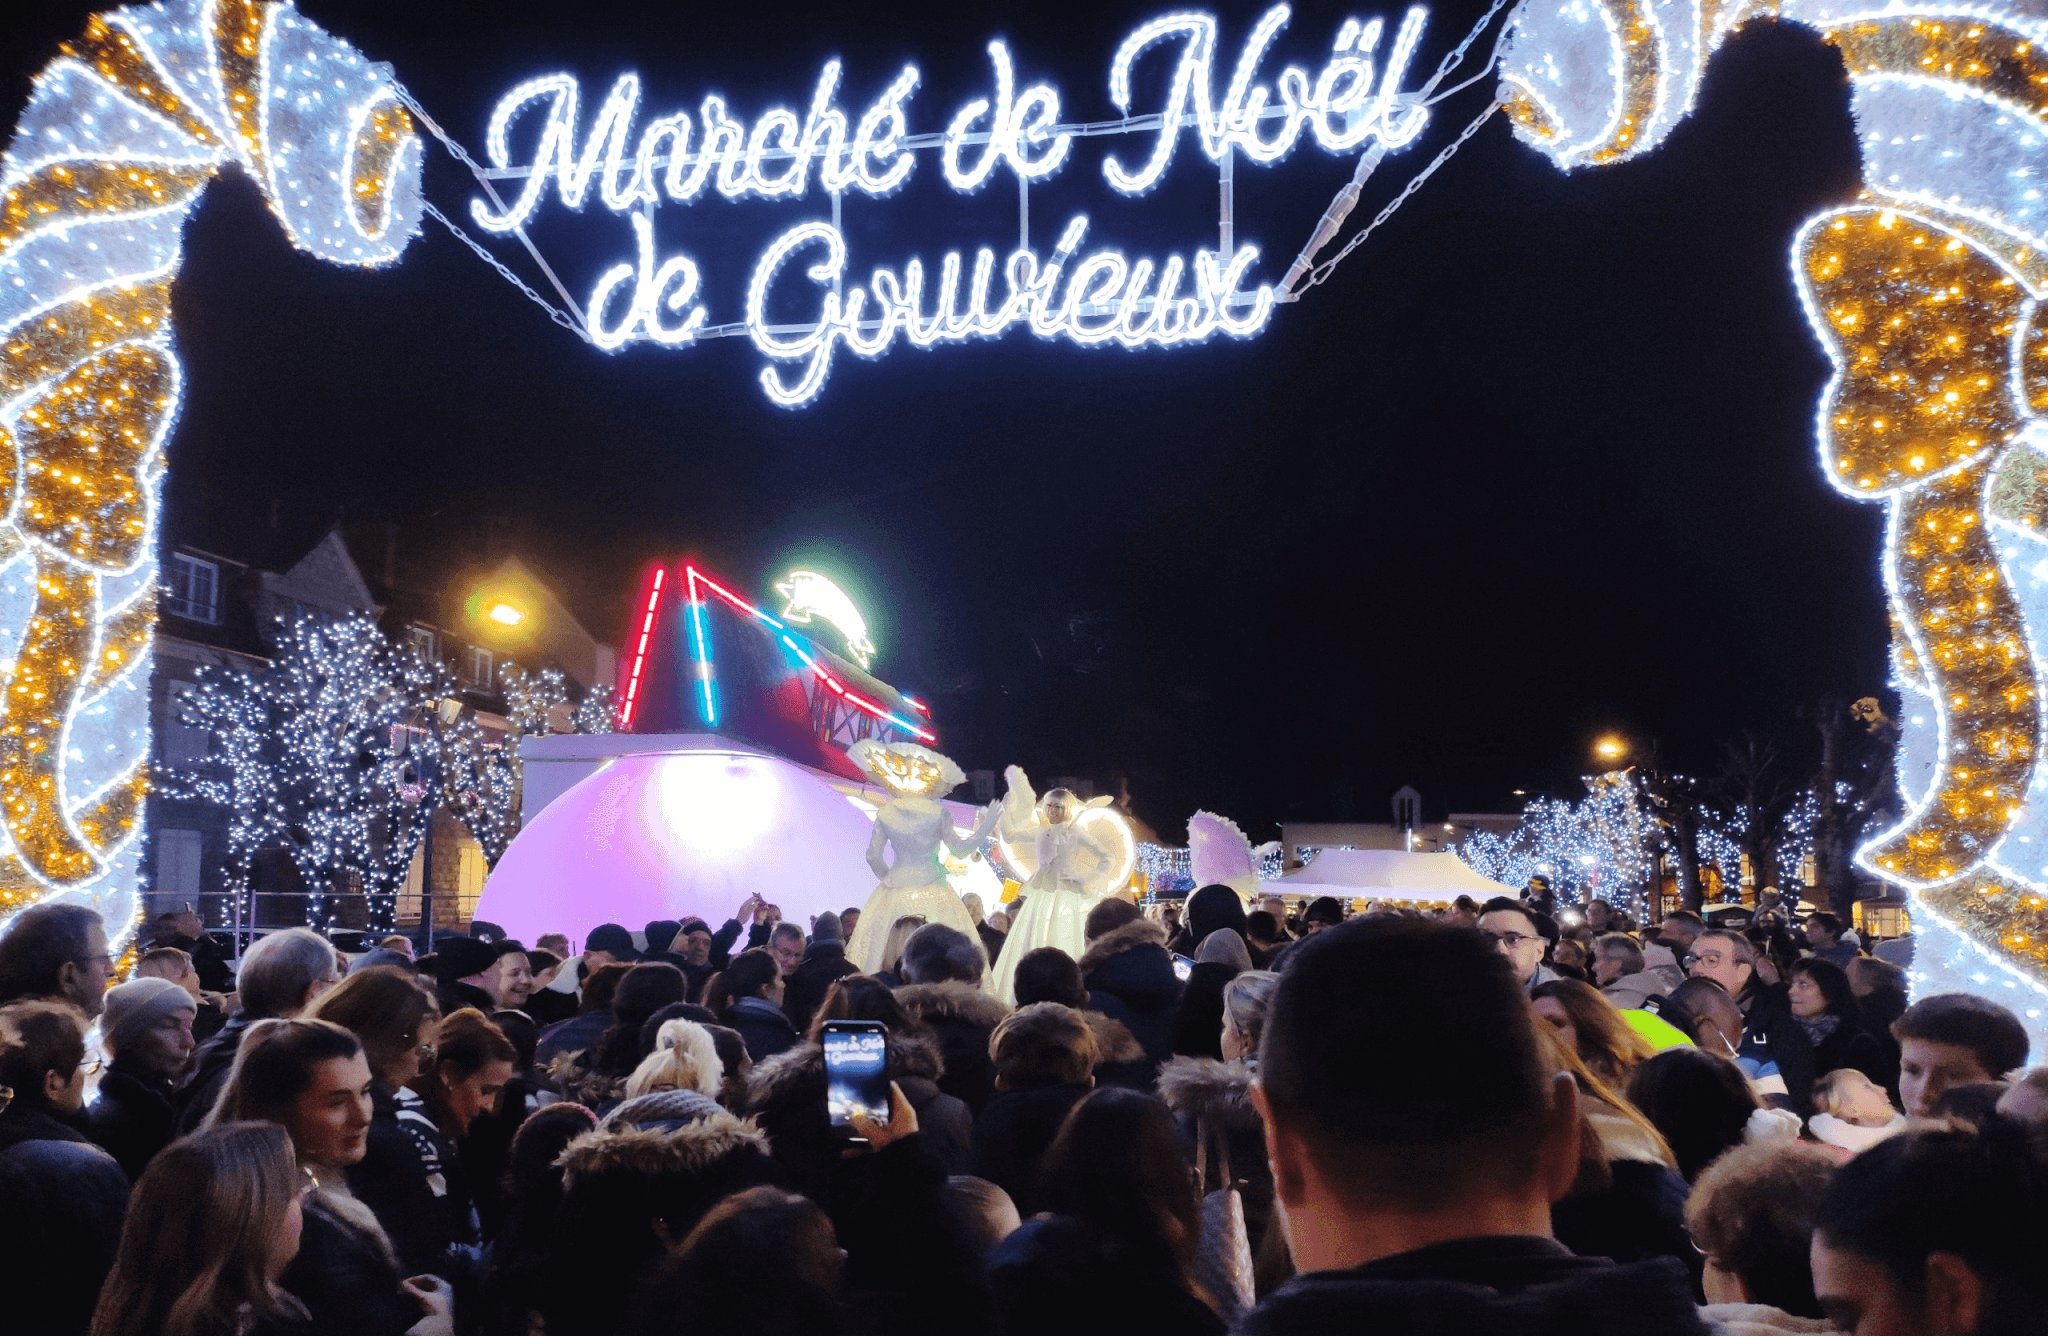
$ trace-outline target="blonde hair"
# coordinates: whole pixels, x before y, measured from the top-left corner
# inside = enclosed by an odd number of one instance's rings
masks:
[[[714,1099],[722,1092],[724,1069],[711,1034],[697,1022],[678,1018],[665,1022],[658,1031],[653,1051],[643,1058],[627,1080],[624,1095],[629,1099],[651,1093],[673,1090],[691,1090]]]
[[[879,968],[888,971],[898,970],[903,952],[910,938],[929,921],[923,915],[903,915],[894,920],[888,931]]]
[[[1816,1079],[1812,1087],[1812,1103],[1816,1111],[1842,1118],[1850,1098],[1849,1089],[1855,1079],[1860,1078],[1868,1082],[1869,1078],[1853,1068],[1841,1068],[1829,1072]]]
[[[157,1155],[138,1181],[122,1232],[117,1258],[102,1290],[90,1329],[91,1336],[202,1336],[235,1329],[244,1305],[257,1319],[304,1313],[267,1278],[273,1249],[303,1181],[286,1130],[272,1122],[240,1121],[220,1124],[176,1142]]]

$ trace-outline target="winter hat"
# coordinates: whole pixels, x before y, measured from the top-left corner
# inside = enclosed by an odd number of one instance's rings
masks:
[[[1228,928],[1219,928],[1201,939],[1196,954],[1197,963],[1216,963],[1225,965],[1239,973],[1253,968],[1245,939],[1237,932]]]
[[[716,1101],[692,1089],[652,1092],[624,1101],[602,1119],[600,1128],[622,1130],[634,1127],[659,1127],[671,1130],[724,1110]]]
[[[165,979],[144,976],[122,984],[106,992],[101,1020],[102,1034],[107,1048],[118,1057],[122,1048],[168,1016],[181,1011],[197,1016],[197,1002],[182,986]]]
[[[623,926],[607,922],[593,929],[586,941],[586,951],[604,951],[619,961],[636,961],[640,956],[633,944],[631,935]]]
[[[380,967],[398,967],[409,973],[417,973],[417,966],[414,960],[400,952],[384,948],[377,948],[354,960],[351,966],[351,971]]]
[[[1218,883],[1204,886],[1189,895],[1186,906],[1186,922],[1191,936],[1199,943],[1220,929],[1232,929],[1241,934],[1246,930],[1246,916],[1239,893],[1230,886]]]
[[[1313,900],[1307,907],[1303,914],[1303,923],[1320,923],[1330,927],[1343,923],[1343,910],[1337,899],[1331,896],[1321,896]]]
[[[443,937],[435,943],[434,964],[436,981],[445,987],[466,978],[482,974],[491,969],[497,958],[497,951],[487,943],[470,937]]]
[[[669,920],[655,920],[646,924],[644,930],[647,951],[651,953],[669,951],[681,927],[679,921]]]

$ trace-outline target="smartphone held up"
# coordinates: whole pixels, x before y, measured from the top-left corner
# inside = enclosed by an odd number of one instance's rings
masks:
[[[891,1115],[891,1093],[887,1067],[887,1031],[880,1022],[837,1020],[826,1022],[821,1038],[827,1079],[828,1118],[833,1128],[855,1141],[866,1140],[853,1131],[852,1116],[859,1111],[876,1125],[887,1126]]]

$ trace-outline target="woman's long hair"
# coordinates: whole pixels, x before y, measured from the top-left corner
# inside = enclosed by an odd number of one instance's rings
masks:
[[[353,1032],[328,1020],[272,1019],[252,1023],[241,1042],[229,1077],[205,1125],[210,1127],[234,1121],[263,1120],[289,1126],[297,1099],[311,1086],[313,1070],[321,1061],[354,1058],[363,1048]]]
[[[1122,1241],[1136,1258],[1150,1258],[1171,1264],[1186,1280],[1194,1258],[1199,1227],[1199,1206],[1194,1192],[1191,1166],[1168,1105],[1151,1094],[1118,1087],[1100,1087],[1074,1105],[1041,1163],[1038,1187],[1041,1202],[1054,1213],[1081,1217]]]
[[[1587,1069],[1605,1085],[1618,1089],[1625,1086],[1634,1067],[1655,1054],[1655,1048],[1628,1024],[1620,1011],[1594,987],[1574,979],[1560,979],[1540,984],[1532,993],[1532,1001],[1549,998],[1559,1003],[1571,1018],[1577,1039],[1576,1055]]]
[[[306,1014],[308,1019],[328,1020],[347,1029],[358,1037],[374,1075],[388,1090],[403,1086],[421,1071],[420,1035],[424,1025],[440,1016],[434,993],[420,984],[416,976],[390,965],[351,972],[339,985],[321,996]]]
[[[1839,1018],[1842,1024],[1852,1030],[1860,1024],[1860,1006],[1846,972],[1831,961],[1817,957],[1800,958],[1791,968],[1791,974],[1803,974],[1812,979],[1823,995],[1828,1013]]]
[[[765,949],[753,948],[739,954],[707,989],[706,1002],[721,1018],[730,1016],[734,1005],[743,998],[758,995],[780,975],[780,966]],[[715,989],[718,995],[715,1001],[711,995]]]
[[[439,1130],[453,1140],[464,1133],[450,1112],[446,1081],[462,1082],[494,1061],[516,1064],[517,1051],[496,1024],[474,1008],[460,1008],[444,1019],[439,1031],[434,1064],[408,1084],[421,1097]]]
[[[635,964],[621,980],[612,998],[613,1023],[601,1036],[590,1057],[590,1068],[599,1075],[620,1078],[630,1075],[641,1060],[641,1031],[651,1017],[664,1007],[687,1000],[687,979],[677,967],[666,962],[651,961]]]
[[[235,1336],[244,1306],[258,1319],[302,1314],[295,1300],[271,1282],[270,1269],[289,1210],[304,1183],[287,1132],[272,1122],[224,1122],[177,1141],[156,1156],[135,1186],[114,1266],[102,1289],[89,1336]]]
[[[830,986],[814,1017],[806,1038],[819,1043],[825,1022],[837,1020],[861,1020],[880,1022],[892,1035],[924,1029],[903,1011],[892,990],[881,980],[869,975],[848,975],[835,980]]]

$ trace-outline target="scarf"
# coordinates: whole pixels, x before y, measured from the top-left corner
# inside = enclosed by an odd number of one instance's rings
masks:
[[[1833,1013],[1825,1013],[1812,1017],[1794,1017],[1806,1034],[1811,1044],[1817,1047],[1838,1028],[1841,1018]]]

